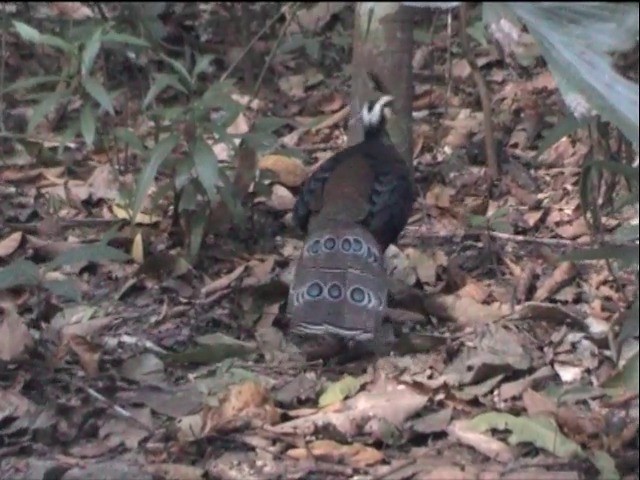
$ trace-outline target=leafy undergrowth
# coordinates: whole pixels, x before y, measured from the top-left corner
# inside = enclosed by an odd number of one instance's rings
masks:
[[[566,122],[563,105],[550,73],[538,63],[523,72],[502,60],[492,46],[476,46],[475,55],[491,89],[504,176],[493,184],[488,181],[482,153],[482,116],[469,66],[453,52],[451,82],[445,81],[448,38],[445,29],[436,29],[432,40],[415,51],[414,164],[420,194],[413,215],[398,244],[386,252],[390,273],[401,284],[416,287],[396,302],[422,319],[406,327],[393,356],[304,363],[282,332],[288,278],[302,243],[290,226],[290,210],[311,163],[325,159],[345,144],[349,86],[334,60],[320,69],[299,50],[274,55],[271,69],[279,74],[264,86],[258,102],[240,88],[233,95],[249,107],[229,127],[229,133],[247,133],[258,116],[279,115],[291,123],[277,141],[298,154],[258,154],[257,168],[271,177],[270,187],[251,195],[250,221],[241,229],[230,228],[229,211],[220,208],[196,262],[188,262],[175,247],[167,201],[144,203],[135,225],[122,222],[121,190],[133,185],[133,173],[114,174],[112,159],[125,153],[87,148],[81,140],[69,144],[62,160],[46,166],[38,156],[64,142],[57,132],[41,128],[31,138],[39,147],[2,166],[0,258],[5,266],[0,284],[22,285],[3,292],[0,331],[0,478],[80,478],[249,478],[524,479],[638,478],[638,401],[611,346],[612,327],[636,295],[635,272],[610,268],[604,261],[577,263],[565,255],[638,219],[633,207],[602,214],[597,234],[580,207],[581,169],[589,153],[589,137],[581,131],[545,147],[553,127]],[[16,74],[23,45],[16,35],[8,39],[16,56],[8,58],[9,75]],[[227,155],[240,174],[255,175],[250,161]],[[633,340],[622,345],[618,356],[629,359],[639,348]],[[426,59],[433,59],[433,71],[424,71]],[[219,154],[226,145],[212,142]]]

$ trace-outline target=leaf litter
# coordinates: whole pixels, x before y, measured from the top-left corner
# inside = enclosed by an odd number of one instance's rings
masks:
[[[0,330],[0,437],[0,475],[4,478],[177,478],[355,478],[541,478],[619,478],[638,442],[638,400],[608,341],[612,322],[619,316],[635,279],[623,270],[614,279],[604,262],[576,263],[560,259],[567,249],[591,242],[591,227],[583,218],[579,198],[579,169],[587,155],[586,139],[578,134],[561,138],[541,155],[535,168],[529,168],[542,140],[541,132],[562,118],[561,102],[552,76],[538,67],[530,80],[521,80],[498,61],[494,46],[483,46],[476,53],[493,90],[512,164],[497,194],[489,195],[483,162],[469,164],[470,145],[482,134],[482,113],[472,109],[472,81],[467,60],[453,59],[453,92],[444,83],[417,84],[414,111],[416,177],[422,191],[399,245],[386,253],[397,307],[416,314],[402,332],[408,354],[325,364],[305,360],[281,332],[287,287],[300,244],[286,228],[295,195],[308,174],[344,143],[348,109],[344,95],[333,90],[341,75],[306,66],[290,53],[274,56],[274,67],[286,72],[265,95],[303,116],[289,118],[292,128],[278,140],[309,155],[312,167],[292,153],[236,158],[225,143],[210,139],[221,163],[240,164],[233,181],[244,200],[266,214],[262,231],[255,226],[251,247],[240,246],[229,229],[232,208],[221,200],[211,217],[216,224],[196,264],[169,242],[170,218],[146,198],[133,225],[110,234],[107,245],[132,255],[138,263],[116,263],[107,254],[73,263],[48,264],[60,255],[101,240],[118,219],[130,220],[131,212],[120,194],[133,184],[132,177],[116,174],[106,156],[76,148],[90,159],[86,168],[70,174],[61,167],[39,169],[33,157],[19,168],[8,164],[0,170],[0,179],[15,186],[1,208],[5,221],[0,232],[1,266],[28,255],[26,286],[3,291]],[[333,8],[311,8],[290,31],[323,29],[348,9],[341,4]],[[417,50],[414,65],[427,50],[439,72],[445,69],[446,39],[440,33],[432,44]],[[70,304],[49,282],[72,281],[81,298]],[[253,116],[240,114],[226,133],[240,136],[252,130]],[[54,2],[49,15],[83,19],[89,13]],[[630,219],[611,214],[601,218],[606,233]],[[419,111],[443,106],[449,105],[440,121]],[[264,112],[268,103],[243,95],[244,103]],[[637,337],[625,346],[624,358],[637,358]],[[270,178],[268,191],[256,193],[261,175]],[[52,146],[59,143],[53,132],[43,132]]]

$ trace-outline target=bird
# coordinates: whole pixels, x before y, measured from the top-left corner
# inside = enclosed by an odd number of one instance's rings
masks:
[[[393,96],[383,95],[376,101],[367,101],[360,112],[365,134],[361,142],[343,149],[324,162],[305,182],[293,208],[293,221],[306,236],[290,288],[287,307],[292,332],[303,335],[328,335],[356,342],[368,342],[375,339],[379,333],[387,304],[388,285],[383,253],[391,243],[395,242],[408,221],[414,199],[414,188],[411,168],[391,142],[386,129],[385,107],[393,101]]]

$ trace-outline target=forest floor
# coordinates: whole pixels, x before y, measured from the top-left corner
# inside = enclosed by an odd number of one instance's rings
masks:
[[[284,153],[233,155],[220,139],[207,135],[225,171],[240,184],[244,174],[247,221],[243,229],[231,226],[229,209],[215,209],[197,262],[188,263],[174,239],[168,169],[158,173],[135,225],[120,222],[126,215],[122,192],[133,189],[136,174],[145,164],[105,133],[101,147],[88,148],[80,135],[64,141],[62,124],[83,114],[81,98],[13,143],[3,137],[0,176],[0,286],[3,290],[0,330],[0,478],[13,479],[290,479],[543,479],[638,478],[638,397],[626,390],[610,341],[615,323],[636,295],[636,273],[599,261],[577,262],[566,254],[597,245],[622,226],[637,221],[637,209],[607,209],[607,197],[626,193],[623,179],[605,176],[598,201],[601,215],[597,228],[585,218],[581,200],[581,167],[598,152],[586,127],[570,132],[567,111],[553,78],[539,57],[528,68],[501,57],[494,46],[473,43],[473,54],[492,93],[492,107],[502,175],[492,182],[485,167],[483,113],[471,70],[458,49],[455,20],[451,40],[442,14],[428,43],[416,40],[414,63],[414,169],[419,193],[412,216],[398,243],[386,253],[391,276],[414,290],[402,305],[424,319],[406,328],[393,355],[304,363],[283,332],[287,284],[302,243],[291,225],[291,206],[310,168],[345,146],[349,111],[348,46],[351,36],[349,7],[293,22],[284,34],[285,44],[303,29],[307,46],[273,54],[257,99],[252,98],[253,87],[278,33],[256,42],[249,58],[231,73],[234,100],[247,106],[226,130],[231,134],[250,134],[263,117],[284,119],[274,136]],[[6,85],[51,65],[57,51],[25,43],[14,31],[5,35]],[[146,142],[154,138],[138,92],[119,89],[115,117],[101,111],[97,130],[126,126]],[[221,66],[208,81],[214,83],[244,48],[230,19],[226,28],[198,41],[204,51],[219,52]],[[126,261],[79,253],[76,247],[103,239],[109,233],[111,246],[132,256]],[[9,133],[20,115],[33,115],[28,97],[14,90],[3,120]],[[637,339],[622,344],[622,359],[638,351]],[[177,16],[167,23],[169,32],[187,36]],[[216,6],[201,15],[228,15]],[[155,102],[176,100],[161,94]],[[72,14],[54,10],[52,17]],[[185,155],[183,143],[174,150]]]

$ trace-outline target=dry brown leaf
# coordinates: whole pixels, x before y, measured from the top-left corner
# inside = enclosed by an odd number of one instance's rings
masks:
[[[299,187],[306,179],[308,174],[306,168],[299,159],[282,155],[271,154],[261,158],[258,164],[259,170],[270,170],[276,175],[277,181],[288,187]]]
[[[346,2],[321,2],[308,9],[301,9],[296,12],[296,19],[289,26],[287,30],[287,34],[299,33],[301,30],[308,33],[318,32],[324,27],[333,15],[338,13],[349,4]]]
[[[270,281],[273,277],[274,266],[276,258],[272,255],[270,255],[263,261],[257,260],[251,260],[247,265],[249,269],[248,274],[242,283],[243,287],[262,285]]]
[[[0,241],[0,257],[6,257],[10,255],[16,251],[20,244],[23,238],[22,232],[14,232],[5,238]]]
[[[536,210],[525,212],[523,215],[523,217],[530,229],[531,228],[537,228],[546,210],[542,209],[540,210]]]
[[[481,304],[472,298],[468,297],[462,297],[456,293],[449,295],[435,295],[430,298],[430,305],[438,310],[434,314],[441,317],[450,319],[464,326],[474,326],[489,323],[496,321],[510,312],[507,306],[497,304],[487,305]]]
[[[258,164],[256,151],[252,147],[243,145],[238,148],[236,159],[236,169],[233,181],[237,193],[240,199],[244,199],[255,179],[257,166]]]
[[[205,476],[205,469],[191,465],[171,463],[158,463],[154,464],[147,464],[145,470],[155,476],[167,480],[202,480]]]
[[[528,263],[525,267],[523,272],[517,277],[516,292],[516,299],[521,303],[527,300],[530,291],[533,284],[535,274],[536,270],[532,264]]]
[[[270,198],[267,200],[266,204],[270,207],[277,211],[288,211],[292,209],[295,203],[296,199],[293,195],[287,188],[283,186],[278,184],[272,185],[271,194]]]
[[[468,465],[464,467],[453,465],[447,466],[438,466],[417,477],[420,480],[440,480],[444,479],[451,480],[475,480],[479,479],[477,470],[474,466]]]
[[[469,428],[467,420],[456,420],[449,425],[447,431],[451,437],[463,444],[475,449],[490,458],[498,461],[502,463],[509,463],[515,461],[515,456],[512,449],[504,443],[494,438],[487,434],[478,432]]]
[[[87,185],[91,193],[94,200],[105,199],[112,200],[116,200],[119,198],[120,194],[118,190],[118,177],[111,165],[99,165],[93,172],[87,181]]]
[[[247,266],[246,264],[245,264],[238,267],[230,273],[223,276],[210,283],[204,287],[201,291],[202,295],[205,296],[212,294],[216,292],[224,289],[230,286],[232,282],[239,278],[244,272]]]
[[[524,406],[530,416],[542,414],[554,414],[557,410],[557,405],[555,401],[543,394],[530,389],[523,392],[522,398]]]
[[[90,8],[80,2],[50,2],[48,6],[52,14],[57,15],[64,18],[76,20],[81,20],[94,17],[93,13]]]
[[[33,339],[22,317],[17,312],[13,304],[4,301],[0,304],[0,312],[1,316],[0,323],[0,360],[8,362],[13,361],[21,357],[33,346]]]
[[[433,285],[436,283],[437,271],[438,267],[444,265],[437,260],[442,260],[441,255],[436,255],[442,251],[437,251],[436,254],[432,256],[413,248],[408,248],[405,252],[405,254],[408,259],[410,266],[414,268],[421,282],[425,284]],[[446,257],[444,261],[446,264]]]
[[[78,355],[80,363],[83,369],[89,377],[95,377],[99,372],[99,361],[102,353],[100,347],[79,335],[72,334],[67,337],[67,341],[71,349]]]
[[[442,209],[448,209],[451,205],[451,199],[455,192],[452,188],[444,186],[440,184],[434,184],[429,190],[426,195],[426,204],[431,206],[435,206]]]
[[[232,385],[222,396],[219,407],[205,407],[202,412],[202,435],[205,436],[212,433],[232,431],[250,424],[258,426],[271,425],[279,421],[280,415],[269,396],[267,390],[261,385],[251,380],[238,385]]]
[[[452,62],[451,69],[451,74],[453,78],[466,79],[471,73],[471,68],[469,64],[466,59],[458,59]]]
[[[360,434],[366,430],[368,422],[372,419],[384,420],[394,425],[398,426],[425,406],[430,397],[406,385],[387,380],[385,391],[369,392],[361,392],[355,396],[345,401],[332,404],[330,408],[323,409],[308,416],[289,421],[270,428],[272,430],[282,434],[294,434],[311,435],[318,429],[325,428],[327,424],[333,425],[336,429],[349,437]]]
[[[331,440],[318,440],[311,443],[304,448],[294,448],[286,452],[289,457],[300,460],[316,458],[325,461],[350,465],[356,468],[363,468],[377,464],[384,460],[384,454],[378,450],[358,443],[347,445],[343,445]]]
[[[554,271],[551,276],[544,281],[540,286],[533,297],[533,301],[538,302],[544,301],[564,287],[573,280],[577,273],[577,268],[573,262],[562,262]]]
[[[490,290],[480,283],[472,279],[468,279],[465,285],[459,290],[458,290],[457,294],[463,297],[469,297],[481,304],[485,302],[491,294]]]
[[[344,106],[345,101],[342,95],[335,91],[331,91],[328,95],[325,95],[319,103],[318,107],[320,111],[326,114],[335,112]]]
[[[583,236],[589,234],[589,228],[587,223],[583,216],[579,218],[572,222],[572,223],[560,226],[554,227],[556,232],[563,238],[573,240]]]

